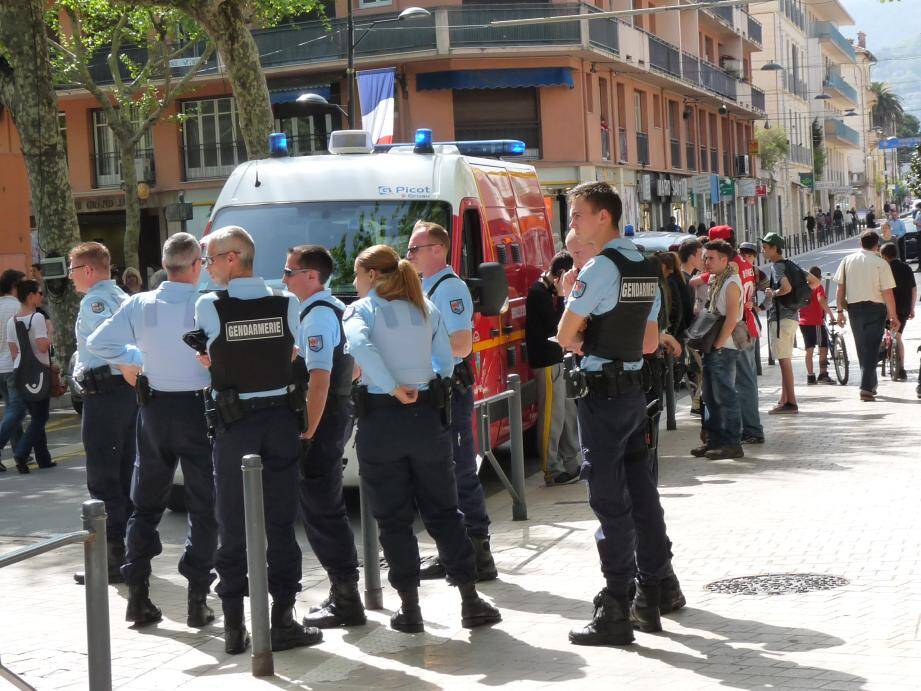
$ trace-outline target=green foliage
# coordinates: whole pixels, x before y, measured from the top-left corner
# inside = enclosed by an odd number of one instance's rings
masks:
[[[913,137],[918,136],[921,131],[921,123],[917,117],[909,113],[904,113],[899,124],[897,135],[899,137]]]
[[[906,184],[915,197],[921,197],[921,147],[920,145],[911,156],[908,173],[906,177]]]
[[[871,91],[875,94],[876,102],[872,112],[872,119],[874,126],[882,128],[886,134],[891,135],[895,134],[904,115],[901,97],[893,92],[887,83],[871,82]]]
[[[776,164],[788,155],[790,146],[787,133],[781,126],[768,129],[759,129],[755,135],[758,145],[758,152],[761,168],[768,172],[772,171]]]
[[[813,148],[813,168],[816,179],[823,174],[826,161],[826,152],[823,145],[824,141],[824,134],[823,127],[818,119],[814,119],[811,126],[811,132]]]

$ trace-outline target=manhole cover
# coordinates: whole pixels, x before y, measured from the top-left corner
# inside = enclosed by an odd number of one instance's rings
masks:
[[[848,585],[849,581],[843,577],[825,574],[806,574],[789,573],[785,574],[765,574],[732,578],[714,582],[705,586],[708,591],[725,594],[762,595],[779,595],[793,593],[803,593],[824,590],[828,590]]]

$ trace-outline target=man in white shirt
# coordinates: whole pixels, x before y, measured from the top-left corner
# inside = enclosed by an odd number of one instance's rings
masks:
[[[21,424],[27,412],[25,404],[16,392],[14,378],[14,366],[5,332],[7,323],[20,309],[20,301],[14,296],[15,286],[25,277],[22,272],[12,269],[8,269],[0,275],[0,337],[0,393],[5,405],[4,415],[0,427],[0,453],[9,441],[14,448],[23,434]],[[7,470],[0,461],[0,472]]]
[[[839,326],[845,326],[845,308],[850,318],[861,370],[860,397],[862,401],[875,401],[877,382],[876,366],[887,315],[890,322],[890,328],[897,331],[899,327],[893,290],[895,282],[890,266],[878,254],[879,236],[875,231],[867,230],[860,235],[861,247],[859,251],[844,258],[838,268],[835,277],[838,286],[836,299]]]

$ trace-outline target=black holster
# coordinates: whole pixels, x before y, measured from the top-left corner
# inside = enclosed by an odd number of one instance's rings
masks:
[[[214,403],[219,426],[225,428],[243,418],[245,412],[241,403],[238,392],[232,388],[215,392]]]
[[[217,432],[223,430],[218,414],[216,404],[212,396],[213,390],[209,388],[205,391],[204,398],[204,412],[208,429],[208,437],[213,441]]]
[[[144,374],[138,374],[135,387],[137,403],[140,408],[148,405],[152,397],[152,392],[148,377]]]
[[[452,385],[457,389],[460,394],[464,394],[474,385],[475,381],[473,367],[469,356],[455,366],[452,378]]]
[[[563,359],[563,372],[566,394],[566,399],[579,399],[584,397],[588,392],[588,388],[586,372],[577,365],[575,357],[572,353],[567,353]]]
[[[588,389],[591,394],[607,398],[643,390],[644,382],[644,375],[642,370],[636,371],[628,371],[623,369],[623,363],[615,361],[605,363],[600,372],[585,373]]]
[[[288,401],[291,408],[298,418],[299,430],[302,433],[307,430],[306,407],[306,387],[299,383],[288,386]]]
[[[107,364],[99,367],[83,371],[81,384],[85,393],[91,395],[109,393],[115,389],[115,382],[110,368]]]

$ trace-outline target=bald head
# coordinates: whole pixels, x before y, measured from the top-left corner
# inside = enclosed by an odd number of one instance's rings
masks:
[[[581,270],[585,263],[596,254],[596,250],[592,244],[584,242],[577,237],[575,231],[571,230],[567,233],[565,244],[566,248],[572,256],[575,270]]]

